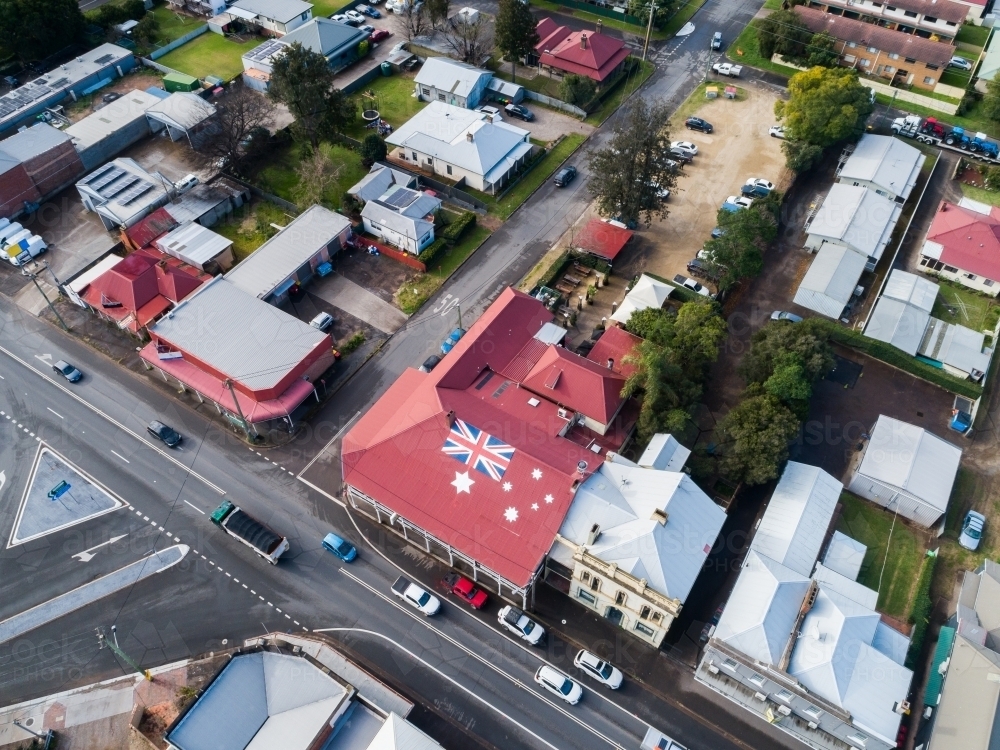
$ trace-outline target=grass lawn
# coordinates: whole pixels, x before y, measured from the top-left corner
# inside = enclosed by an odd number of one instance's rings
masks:
[[[949,68],[940,76],[940,83],[965,89],[970,85],[971,75],[970,71],[963,71],[953,68]]]
[[[890,529],[893,524],[893,514],[872,503],[847,493],[841,493],[843,511],[837,522],[837,530],[866,545],[867,550],[858,579],[860,583],[879,592],[878,610],[905,622],[910,613],[911,602],[925,551],[923,540],[901,521],[897,520],[890,539]]]
[[[965,23],[957,35],[955,41],[959,43],[969,44],[981,48],[985,47],[991,29],[984,26],[976,26],[970,23]]]
[[[240,262],[278,232],[271,224],[287,225],[295,216],[272,203],[261,200],[253,203],[249,211],[243,209],[238,211],[225,221],[214,226],[213,230],[234,242],[233,249],[236,262]]]
[[[182,15],[174,12],[165,4],[157,4],[152,12],[159,24],[155,46],[162,46],[179,38],[201,26],[205,25],[205,20]]]
[[[255,37],[244,43],[240,43],[214,33],[208,32],[187,43],[157,60],[161,64],[192,76],[202,79],[207,76],[215,76],[225,81],[229,81],[240,75],[243,69],[241,57],[244,53],[260,44],[262,39]]]
[[[995,205],[1000,206],[1000,192],[993,191],[983,188],[962,183],[960,185],[963,195],[977,201],[990,205]]]
[[[257,183],[264,190],[296,204],[295,189],[299,181],[297,170],[302,158],[302,148],[300,144],[291,144],[268,158],[269,164],[258,176]],[[327,152],[334,164],[340,166],[340,173],[324,193],[322,204],[331,209],[340,209],[343,197],[347,189],[363,177],[367,172],[361,162],[361,157],[357,152],[340,145],[321,144],[321,148]]]
[[[760,55],[756,31],[752,23],[746,26],[741,33],[728,49],[726,53],[729,58],[752,67],[771,71],[789,77],[800,71],[795,68],[774,63],[769,59]]]
[[[313,5],[313,18],[323,17],[327,18],[332,15],[339,12],[343,8],[352,3],[343,1],[344,0],[310,0]]]
[[[354,126],[344,134],[361,141],[372,131],[366,130],[359,113],[364,109],[377,108],[382,118],[397,128],[426,106],[426,102],[421,101],[414,97],[414,77],[399,75],[394,75],[389,77],[379,77],[375,79],[362,90],[355,93],[351,98],[358,103],[358,117]],[[369,91],[374,94],[375,100],[364,97]]]
[[[1000,315],[1000,303],[995,299],[978,293],[958,284],[942,279],[934,279],[941,286],[932,311],[932,315],[947,322],[963,325],[975,331],[992,330],[995,326]]]
[[[704,4],[707,0],[686,0],[664,26],[660,33],[664,35],[663,38],[670,38],[687,23]],[[661,38],[654,34],[652,38],[657,39]]]
[[[542,184],[552,175],[561,164],[575,152],[586,141],[586,136],[577,133],[573,133],[568,135],[552,149],[499,201],[495,202],[495,210],[491,207],[490,211],[505,220]]]
[[[679,107],[671,119],[672,131],[683,130],[684,120],[693,115],[708,101],[705,97],[706,89],[710,86],[717,86],[721,93],[726,85],[735,85],[735,83],[730,83],[726,80],[709,80],[700,84]],[[740,86],[736,86],[737,92],[735,101],[745,101],[747,97],[746,89]]]
[[[445,255],[437,259],[438,266],[406,283],[397,292],[397,301],[404,313],[412,316],[422,305],[448,278],[490,235],[491,230],[478,225],[466,232],[464,238]]]
[[[625,22],[580,10],[575,9],[546,0],[531,0],[530,5],[551,12],[572,16],[593,23],[602,22],[604,27],[614,28],[627,33],[644,37],[645,35],[646,27]],[[663,40],[670,38],[677,29],[670,31],[653,29],[650,39]],[[693,6],[700,7],[706,0],[693,0]]]
[[[652,75],[654,68],[653,63],[639,61],[638,65],[634,67],[624,81],[618,83],[615,88],[601,103],[598,109],[589,115],[585,120],[588,124],[598,126],[620,107],[625,98],[634,92]]]
[[[764,9],[771,10],[780,10],[782,7],[782,0],[766,0],[763,6]]]

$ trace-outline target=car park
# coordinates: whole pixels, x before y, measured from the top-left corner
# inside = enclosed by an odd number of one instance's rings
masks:
[[[693,291],[702,296],[708,297],[712,297],[711,292],[705,287],[693,279],[692,279],[679,274],[674,276],[673,282],[677,284]]]
[[[486,593],[467,578],[456,573],[451,573],[446,575],[443,581],[449,592],[454,595],[474,609],[479,610],[487,603],[488,597]]]
[[[713,128],[712,124],[701,118],[695,117],[690,117],[686,119],[685,124],[686,128],[706,133],[713,133]]]
[[[573,166],[566,166],[559,170],[556,174],[553,180],[554,184],[558,187],[564,187],[571,183],[575,178],[577,174],[577,169]]]
[[[320,312],[310,321],[309,325],[321,331],[325,331],[335,323],[335,320],[333,316],[324,312]]]
[[[388,38],[391,34],[390,32],[384,29],[377,29],[370,35],[370,40],[373,44],[379,42],[384,39]]]
[[[693,156],[688,152],[679,148],[672,148],[668,152],[671,158],[681,163],[685,164],[693,162]]]
[[[974,68],[972,62],[964,58],[957,56],[953,56],[947,65],[950,67],[954,67],[966,71],[970,71]]]
[[[802,322],[803,318],[802,317],[787,311],[779,311],[777,310],[772,312],[770,319],[773,321],[786,321],[794,323]]]
[[[986,522],[985,516],[973,510],[969,510],[964,520],[959,540],[960,545],[970,550],[976,550],[979,546]]]
[[[675,141],[671,143],[671,150],[676,149],[686,153],[692,157],[698,155],[698,147],[694,143],[687,141]]]
[[[535,682],[545,689],[571,705],[577,704],[582,696],[583,690],[581,686],[572,679],[555,669],[543,664],[536,672],[534,678]]]
[[[529,122],[534,120],[535,118],[533,113],[525,107],[512,103],[505,106],[504,111],[508,116],[514,117]]]
[[[545,636],[544,628],[529,618],[519,609],[508,604],[498,612],[498,623],[504,628],[532,645],[538,645]]]
[[[775,125],[770,127],[767,133],[772,137],[780,139],[786,139],[786,134],[784,126]]]
[[[613,690],[618,689],[623,681],[623,676],[620,670],[589,651],[580,650],[574,659],[574,665],[584,673]]]
[[[361,24],[365,23],[366,18],[363,14],[354,9],[350,9],[352,10],[347,10],[344,14],[346,17],[357,24]]]
[[[177,447],[182,441],[182,436],[169,426],[159,421],[153,420],[147,426],[147,431],[152,435],[164,443],[169,448]]]
[[[331,532],[326,535],[321,543],[322,547],[333,554],[344,562],[350,562],[357,558],[358,553],[354,545],[348,542],[336,534]]]
[[[744,196],[738,196],[733,195],[728,196],[721,208],[724,210],[731,212],[748,209],[752,206],[753,200]]]
[[[353,25],[345,14],[339,13],[330,16],[330,19],[344,24]]]
[[[711,42],[711,49],[716,51],[721,50],[723,43],[722,33],[718,31],[713,34]]]
[[[59,360],[52,365],[54,371],[63,376],[68,381],[72,383],[78,382],[82,377],[81,371],[69,363],[63,360]]]
[[[440,600],[406,578],[401,576],[391,586],[392,593],[427,616],[432,616],[440,610],[441,604]]]
[[[441,356],[437,355],[431,355],[422,364],[419,369],[420,372],[427,373],[431,372],[441,361]]]

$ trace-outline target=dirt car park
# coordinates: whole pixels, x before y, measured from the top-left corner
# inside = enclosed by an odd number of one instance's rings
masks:
[[[669,198],[669,217],[638,233],[654,247],[647,260],[646,271],[671,279],[676,274],[687,274],[686,265],[704,245],[716,224],[717,211],[729,195],[739,195],[741,186],[752,176],[773,181],[779,190],[783,190],[791,183],[791,174],[785,167],[780,140],[768,136],[768,128],[774,124],[773,106],[778,97],[768,86],[749,82],[738,86],[739,94],[735,101],[721,97],[705,101],[704,85],[699,87],[671,122],[671,139],[689,141],[697,145],[699,152],[692,163],[685,166]],[[684,128],[684,119],[694,114],[713,124],[714,133],[708,134]],[[725,83],[709,81],[722,91]]]
[[[503,114],[504,120],[511,125],[530,131],[532,139],[548,143],[560,136],[575,132],[589,136],[596,128],[574,117],[543,106],[536,102],[526,99],[520,104],[528,109],[534,116],[534,120],[527,122],[518,118]]]

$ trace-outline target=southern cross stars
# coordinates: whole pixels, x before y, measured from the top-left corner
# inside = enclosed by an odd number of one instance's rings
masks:
[[[469,477],[469,472],[456,472],[454,481],[449,483],[456,488],[456,494],[464,492],[467,494],[471,494],[470,488],[476,482]]]

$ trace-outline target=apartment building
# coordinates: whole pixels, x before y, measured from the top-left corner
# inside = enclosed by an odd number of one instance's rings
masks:
[[[810,0],[808,6],[833,14],[936,41],[953,43],[968,12],[967,6],[948,0],[892,0],[888,2],[878,2],[874,0]]]

